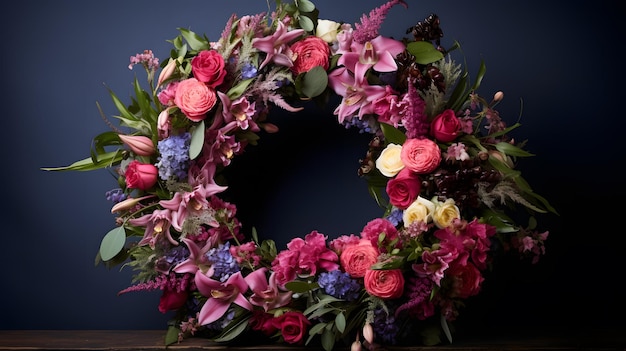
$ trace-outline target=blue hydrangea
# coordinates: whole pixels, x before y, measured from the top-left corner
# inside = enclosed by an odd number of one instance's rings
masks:
[[[339,270],[333,270],[335,271],[321,273],[318,279],[318,284],[327,294],[337,298],[344,299],[348,301],[352,301],[357,299],[361,288],[358,282],[350,277],[348,273],[342,272]]]
[[[399,224],[403,219],[403,211],[395,207],[394,207],[387,217],[385,218],[388,220],[395,226],[398,226]]]
[[[158,142],[158,149],[160,154],[156,166],[159,171],[159,175],[162,180],[167,180],[171,178],[176,178],[180,180],[184,180],[187,178],[187,174],[189,163],[189,149],[191,136],[189,132],[184,134],[171,136]]]
[[[239,271],[240,269],[235,259],[230,252],[230,242],[225,242],[227,243],[221,244],[215,248],[210,249],[206,254],[207,258],[212,265],[214,269],[213,277],[223,282],[227,280],[231,275]]]
[[[356,128],[358,129],[360,134],[369,133],[373,133],[374,131],[371,124],[369,119],[361,119],[357,116],[353,116],[353,118],[344,120],[343,124],[346,129],[351,128]]]

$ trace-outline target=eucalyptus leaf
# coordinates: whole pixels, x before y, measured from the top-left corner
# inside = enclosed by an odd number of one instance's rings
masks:
[[[169,326],[165,337],[165,344],[166,346],[171,345],[178,343],[179,339],[179,335],[181,330],[178,328],[173,326]]]
[[[315,10],[315,6],[314,3],[308,0],[297,0],[297,6],[299,11],[302,12],[312,12]]]
[[[341,312],[337,314],[335,318],[335,323],[336,327],[339,332],[344,333],[346,325],[346,320],[345,316],[343,312]]]
[[[427,41],[412,41],[407,46],[407,51],[415,57],[415,61],[419,64],[426,65],[440,60],[444,57],[442,52],[439,51],[431,42]]]
[[[307,16],[301,15],[299,17],[299,24],[301,28],[308,32],[310,32],[314,30],[314,25],[313,21]]]
[[[334,333],[330,330],[326,329],[323,333],[321,337],[321,339],[322,347],[327,351],[332,351],[334,347],[335,341],[335,337]]]
[[[204,142],[205,132],[205,127],[203,119],[194,127],[192,131],[189,149],[189,156],[191,160],[196,159],[200,154],[202,150]]]
[[[248,325],[248,318],[235,324],[234,326],[231,324],[228,325],[228,329],[224,329],[222,335],[212,340],[219,342],[224,342],[231,341],[245,331]]]
[[[324,92],[328,84],[328,76],[324,68],[320,66],[316,66],[304,74],[302,82],[301,90],[304,95],[311,98],[318,96]]]
[[[117,255],[123,248],[125,243],[126,237],[125,230],[123,226],[119,226],[112,230],[107,233],[103,238],[101,243],[99,252],[103,261],[107,261],[111,259]]]

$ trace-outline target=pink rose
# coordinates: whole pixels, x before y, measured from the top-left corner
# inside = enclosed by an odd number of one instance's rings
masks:
[[[467,298],[471,296],[479,294],[481,284],[484,279],[478,269],[471,263],[467,261],[466,265],[456,264],[451,265],[445,272],[446,277],[452,280],[452,291],[451,293],[452,297]]]
[[[150,188],[156,184],[158,177],[158,169],[154,165],[142,163],[136,160],[134,160],[129,163],[125,172],[126,184],[128,188],[133,188],[142,190],[146,190]]]
[[[377,262],[379,253],[377,249],[373,246],[369,240],[365,239],[361,239],[359,244],[346,247],[341,254],[340,259],[341,266],[352,278],[359,278],[364,276],[366,271],[371,268],[371,266]]]
[[[206,113],[214,107],[217,101],[217,97],[216,92],[205,84],[199,81],[195,78],[190,78],[180,82],[176,88],[175,99],[175,103],[186,116],[191,120],[195,122],[198,122],[206,118]]]
[[[421,182],[418,176],[408,168],[404,168],[393,178],[388,181],[386,187],[386,191],[389,197],[390,203],[398,208],[403,210],[409,207],[417,198],[421,189]]]
[[[158,308],[161,313],[165,313],[172,310],[176,310],[182,307],[186,302],[189,294],[185,291],[178,291],[170,289],[165,289],[160,299]]]
[[[401,155],[401,159],[405,166],[407,168],[418,174],[424,174],[432,172],[438,167],[441,160],[441,152],[437,144],[433,141],[427,138],[419,139],[413,138],[415,139],[407,139],[402,146]]]
[[[293,66],[290,68],[295,75],[306,72],[317,66],[320,66],[327,70],[329,66],[330,49],[328,44],[321,38],[313,36],[309,36],[300,41],[295,42],[290,48],[292,53]]]
[[[430,131],[432,136],[436,139],[441,142],[448,142],[452,141],[456,139],[461,129],[461,124],[460,120],[456,116],[453,110],[449,109],[445,109],[442,113],[435,117],[430,126]]]
[[[279,329],[285,342],[292,344],[302,344],[304,341],[304,336],[307,335],[307,328],[311,323],[301,312],[289,311],[272,320],[274,326]]]
[[[194,77],[199,81],[204,83],[211,88],[215,88],[222,84],[226,75],[225,62],[222,56],[216,50],[202,50],[191,60],[192,72]]]
[[[383,299],[394,299],[402,296],[405,283],[404,277],[400,269],[378,270],[370,269],[366,271],[364,278],[364,286],[367,292],[371,295],[379,297]]]

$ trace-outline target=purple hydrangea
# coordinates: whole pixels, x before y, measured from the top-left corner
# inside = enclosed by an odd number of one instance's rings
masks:
[[[394,207],[387,217],[384,217],[388,220],[394,225],[392,226],[398,226],[401,221],[402,223],[403,217],[403,211],[395,207]]]
[[[337,298],[343,299],[349,301],[357,300],[361,288],[359,283],[350,277],[348,273],[342,272],[339,270],[333,270],[335,271],[321,273],[318,280],[319,285],[327,294]]]
[[[227,243],[221,244],[217,247],[210,249],[206,254],[206,255],[214,270],[213,277],[223,282],[227,280],[231,275],[241,270],[240,269],[235,259],[230,252],[230,242],[225,242]]]
[[[127,198],[127,196],[123,191],[121,188],[117,188],[109,190],[105,193],[106,199],[115,203],[117,203],[123,201]]]
[[[385,344],[397,344],[396,336],[399,330],[399,328],[396,322],[395,318],[392,313],[387,312],[381,308],[377,308],[374,312],[374,320],[373,327],[375,334],[376,338]]]
[[[167,180],[174,177],[180,180],[184,180],[187,178],[187,174],[189,163],[189,149],[191,136],[190,133],[185,133],[180,135],[173,135],[158,142],[158,148],[160,155],[156,165],[159,171],[160,179]]]
[[[241,73],[242,79],[248,79],[256,77],[258,75],[258,71],[256,67],[250,63],[245,63],[242,67]]]

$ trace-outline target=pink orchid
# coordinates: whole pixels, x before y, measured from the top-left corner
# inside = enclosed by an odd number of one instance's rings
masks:
[[[173,245],[177,246],[178,243],[171,235],[170,229],[171,225],[171,211],[167,209],[160,210],[156,210],[141,217],[129,220],[128,223],[134,226],[145,226],[144,236],[138,243],[139,246],[148,245],[154,250],[157,239],[162,235]]]
[[[215,243],[210,237],[203,247],[199,247],[196,242],[188,238],[183,238],[182,240],[186,245],[190,252],[189,257],[185,260],[181,262],[174,267],[173,271],[177,273],[195,273],[199,271],[209,277],[213,275],[214,269],[212,265],[208,260],[206,254],[210,249],[214,247]]]
[[[416,263],[412,265],[412,269],[421,276],[427,277],[433,281],[436,285],[440,286],[441,279],[444,277],[444,273],[449,266],[449,263],[456,259],[459,256],[454,253],[444,249],[438,249],[440,250],[424,251],[422,254],[423,263]]]
[[[199,313],[198,318],[199,325],[207,325],[217,320],[225,314],[232,303],[234,303],[248,310],[252,310],[254,306],[242,295],[248,290],[248,286],[240,271],[231,275],[225,283],[211,278],[199,271],[195,273],[195,284],[202,295],[208,298]]]
[[[265,37],[255,38],[252,41],[252,46],[261,51],[266,53],[266,56],[259,68],[260,69],[272,62],[278,65],[290,67],[294,64],[288,54],[289,50],[289,43],[306,32],[302,29],[297,29],[289,31],[282,21],[278,21],[276,30],[273,34]]]
[[[266,277],[267,268],[262,268],[254,271],[244,278],[245,279],[253,293],[250,297],[250,304],[261,307],[267,312],[270,310],[284,306],[290,302],[292,294],[290,291],[282,292],[279,290],[276,278],[275,271],[270,274],[269,281]]]
[[[224,93],[218,92],[218,96],[222,103],[222,115],[226,123],[235,122],[238,127],[243,130],[251,129],[249,130],[256,132],[260,130],[258,126],[252,118],[256,114],[255,103],[250,103],[245,96],[238,98],[233,101]]]
[[[339,58],[337,64],[345,66],[352,72],[356,72],[356,66],[360,65],[364,65],[369,69],[370,67],[379,72],[392,72],[397,70],[397,66],[395,57],[404,51],[405,47],[403,43],[397,40],[381,36],[377,37],[360,45],[355,41],[352,42],[351,52],[346,52]]]
[[[329,86],[339,95],[344,97],[333,113],[338,116],[339,123],[343,123],[346,119],[350,120],[357,114],[360,120],[364,115],[375,112],[373,102],[385,96],[386,92],[385,87],[380,85],[369,85],[365,77],[367,66],[363,65],[355,65],[356,70],[353,75],[346,67],[340,67],[332,71],[329,75]]]

